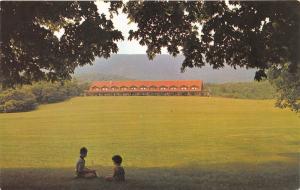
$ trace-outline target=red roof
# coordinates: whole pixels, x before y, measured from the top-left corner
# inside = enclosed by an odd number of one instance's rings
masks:
[[[109,89],[111,89],[111,87],[116,87],[120,88],[123,87],[135,87],[139,88],[133,91],[140,91],[139,87],[148,87],[148,88],[152,86],[159,87],[166,87],[168,88],[173,87],[173,86],[178,88],[184,86],[188,88],[189,89],[193,87],[197,87],[197,91],[198,90],[202,91],[203,81],[199,80],[170,80],[166,81],[96,81],[92,83],[89,90],[92,91],[93,91],[95,87],[101,88],[106,87]]]

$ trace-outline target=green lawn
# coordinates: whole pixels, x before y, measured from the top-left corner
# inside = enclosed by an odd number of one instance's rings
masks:
[[[231,184],[232,180],[242,178],[234,184],[250,184],[241,176],[256,177],[263,176],[270,182],[287,175],[292,182],[288,182],[292,187],[297,186],[299,177],[297,173],[299,158],[300,132],[300,117],[290,111],[274,108],[274,101],[268,100],[247,100],[201,97],[78,97],[62,103],[45,105],[41,106],[35,111],[23,113],[0,114],[0,167],[7,179],[2,181],[4,185],[26,170],[33,170],[47,177],[48,172],[42,171],[54,171],[54,173],[61,168],[68,171],[60,175],[67,176],[72,176],[73,168],[78,157],[79,148],[84,145],[89,149],[87,164],[103,171],[101,174],[109,174],[105,168],[112,165],[111,156],[118,153],[124,157],[124,165],[132,182],[137,179],[145,179],[145,182],[133,182],[136,186],[129,184],[130,190],[148,183],[151,190],[152,185],[149,181],[163,178],[164,183],[156,184],[166,187],[174,181],[182,181],[192,185],[191,189],[201,187],[199,180],[211,181],[211,175],[214,183],[218,184],[213,174],[225,176],[224,171],[230,176],[228,181],[220,179],[223,184]],[[192,180],[194,176],[198,177],[199,186]],[[178,174],[187,173],[178,179]],[[182,189],[177,184],[173,189]],[[138,171],[141,175],[135,175]]]

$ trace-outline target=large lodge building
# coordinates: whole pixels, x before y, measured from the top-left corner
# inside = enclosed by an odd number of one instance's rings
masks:
[[[90,87],[88,91],[86,91],[86,95],[91,96],[149,96],[198,96],[203,95],[203,82],[200,80],[178,80],[176,81],[101,81],[93,82]]]

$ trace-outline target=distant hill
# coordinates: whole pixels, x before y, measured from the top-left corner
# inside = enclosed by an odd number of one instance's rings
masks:
[[[180,68],[184,58],[182,55],[175,57],[167,55],[157,55],[154,60],[149,60],[146,55],[140,54],[136,55],[114,55],[108,59],[100,58],[96,59],[93,65],[84,66],[76,69],[74,77],[80,80],[92,81],[93,80],[185,80],[200,79],[207,83],[243,82],[253,81],[255,72],[255,69],[246,69],[240,68],[236,70],[228,66],[218,70],[214,70],[209,65],[202,68],[196,68],[188,69],[183,73],[180,72]]]
[[[135,79],[122,76],[111,74],[106,74],[94,72],[89,72],[87,73],[82,73],[78,74],[78,72],[75,76],[75,79],[79,81],[79,82],[83,82],[100,81],[120,81],[135,80]]]

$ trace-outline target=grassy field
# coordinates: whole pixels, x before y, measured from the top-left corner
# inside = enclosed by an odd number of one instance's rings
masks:
[[[299,171],[300,120],[299,116],[287,110],[274,109],[273,100],[248,100],[200,97],[78,97],[62,103],[40,106],[38,110],[24,113],[0,114],[0,148],[1,186],[10,189],[84,189],[84,184],[93,189],[152,189],[214,189],[296,189],[299,185]],[[106,183],[100,179],[87,181],[73,180],[73,168],[78,157],[78,151],[81,146],[86,146],[89,150],[87,165],[97,168],[103,175],[109,174],[109,168],[112,154],[121,154],[124,158],[124,164],[128,175],[128,182],[124,185]],[[15,179],[19,180],[17,184]]]

